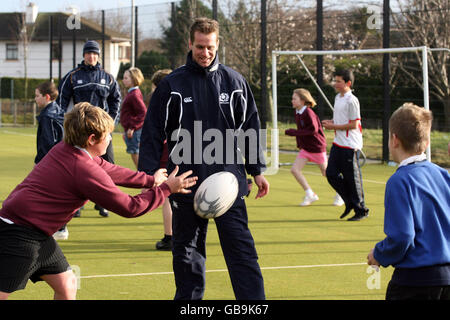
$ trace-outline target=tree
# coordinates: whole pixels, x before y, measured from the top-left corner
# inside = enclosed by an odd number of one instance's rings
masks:
[[[16,35],[18,42],[22,44],[23,50],[23,65],[24,87],[24,99],[27,100],[28,96],[28,58],[29,44],[33,36],[35,29],[34,19],[27,18],[27,12],[24,10],[23,12],[15,14],[14,19],[9,27],[13,34],[17,34]],[[31,8],[32,3],[28,6]]]
[[[394,23],[406,46],[416,47],[421,46],[426,46],[430,48],[449,48],[450,42],[450,2],[447,0],[398,0],[398,6],[401,12],[392,15]],[[445,125],[446,130],[450,130],[450,96],[449,77],[450,55],[448,51],[436,51],[428,53],[428,71],[430,88],[430,93],[443,102],[444,109]],[[405,59],[397,61],[399,67],[413,82],[422,88],[422,58],[421,53],[416,52],[413,60],[409,59]]]
[[[141,70],[145,79],[150,79],[155,72],[156,71],[162,69],[166,69],[170,68],[170,64],[165,54],[160,53],[153,50],[145,51],[140,55],[136,61],[136,67]],[[124,71],[131,67],[131,63],[121,63],[118,74],[117,78],[122,80]]]
[[[157,70],[170,68],[170,64],[167,56],[161,53],[152,50],[148,51],[144,51],[139,57],[136,62],[136,67],[140,68],[143,73],[144,77],[149,79]]]
[[[162,27],[163,31],[163,37],[160,44],[164,52],[166,52],[169,58],[171,66],[173,69],[184,64],[188,50],[189,29],[195,18],[204,16],[207,17],[212,17],[212,10],[208,8],[199,0],[182,0],[179,4],[175,4],[175,9],[170,18],[170,23],[169,27]]]

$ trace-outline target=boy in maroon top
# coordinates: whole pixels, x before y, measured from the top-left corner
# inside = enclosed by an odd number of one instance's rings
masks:
[[[103,110],[84,102],[76,105],[72,111],[66,114],[64,122],[64,141],[56,145],[33,169],[23,182],[16,187],[4,202],[0,214],[0,299],[6,299],[11,292],[25,288],[28,278],[34,282],[44,280],[55,290],[55,299],[76,299],[76,279],[58,245],[52,236],[60,227],[68,223],[76,211],[89,200],[94,202],[124,217],[130,218],[139,216],[160,206],[171,193],[190,193],[187,189],[196,183],[197,177],[186,178],[193,172],[187,172],[177,177],[177,167],[167,179],[166,169],[159,170],[152,176],[112,164],[99,157],[105,153],[110,141],[110,134],[114,128],[113,119]],[[134,188],[151,188],[139,195],[131,196],[122,192],[116,185]]]
[[[296,111],[295,118],[298,129],[286,129],[285,134],[291,136],[295,136],[297,141],[297,146],[300,151],[291,169],[291,172],[299,183],[304,188],[306,194],[303,201],[299,206],[307,206],[320,199],[312,190],[301,171],[308,161],[312,161],[318,165],[324,177],[327,165],[326,148],[326,141],[320,120],[312,109],[317,104],[308,90],[300,88],[294,90],[292,97],[292,106]]]

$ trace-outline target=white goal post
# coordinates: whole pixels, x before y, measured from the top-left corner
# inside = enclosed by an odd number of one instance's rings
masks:
[[[429,110],[429,95],[428,72],[428,51],[449,51],[449,49],[431,49],[425,46],[419,47],[390,48],[380,49],[343,50],[321,51],[272,51],[272,95],[273,99],[272,108],[272,129],[274,134],[272,134],[271,149],[273,166],[279,166],[278,152],[279,148],[278,131],[278,117],[277,112],[278,108],[277,97],[277,56],[286,55],[295,55],[300,61],[315,85],[330,107],[332,108],[330,103],[319,86],[318,85],[304,63],[300,56],[309,55],[346,55],[369,54],[391,53],[414,52],[422,52],[422,66],[423,86],[424,108]],[[429,145],[426,152],[428,161],[431,161],[431,156],[430,147]]]

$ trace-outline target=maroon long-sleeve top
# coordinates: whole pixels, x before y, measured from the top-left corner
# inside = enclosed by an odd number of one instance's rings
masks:
[[[141,128],[143,125],[147,109],[146,108],[143,100],[143,96],[139,88],[137,88],[130,91],[126,96],[123,102],[120,113],[120,122],[125,131],[129,129],[137,130]]]
[[[319,118],[311,108],[306,107],[302,114],[296,112],[295,116],[295,120],[297,125],[297,129],[287,129],[284,134],[296,137],[297,147],[305,150],[312,153],[317,153],[326,152],[326,139],[322,127],[321,122]]]
[[[62,142],[60,142],[37,164],[23,182],[18,185],[3,203],[3,207],[0,210],[0,217],[5,218],[16,224],[33,228],[40,230],[50,236],[70,221],[74,213],[89,200],[117,214],[128,218],[140,216],[160,206],[170,194],[170,188],[164,183],[158,187],[154,187],[154,177],[146,174],[111,164],[99,157],[91,158],[87,152]],[[136,188],[150,188],[149,190],[138,195],[131,196],[121,191],[117,186]]]

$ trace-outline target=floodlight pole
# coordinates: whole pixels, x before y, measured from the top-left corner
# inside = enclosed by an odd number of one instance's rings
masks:
[[[260,96],[261,100],[260,104],[261,118],[261,125],[263,129],[266,129],[267,123],[267,68],[266,64],[267,60],[267,17],[266,13],[267,9],[266,0],[261,0],[261,47],[260,56],[261,88]]]
[[[273,97],[272,110],[272,126],[274,129],[278,129],[277,122],[277,73],[276,69],[277,61],[277,55],[276,51],[272,51],[272,93]]]
[[[389,160],[389,150],[388,146],[389,136],[389,124],[388,124],[391,112],[390,85],[390,54],[384,52],[383,57],[382,70],[383,90],[383,113],[382,126],[383,130],[382,139],[382,160],[387,164]],[[390,0],[383,0],[383,48],[390,48]]]
[[[271,147],[271,167],[278,171],[279,163],[279,138],[277,113],[277,81],[276,62],[277,58],[276,57],[277,55],[273,50],[272,55],[272,92],[273,96],[272,111],[272,124]]]
[[[317,0],[316,3],[316,50],[323,50],[323,0]],[[323,87],[323,56],[316,56],[316,70],[318,86],[319,90],[321,90],[320,87]],[[321,107],[318,110],[318,114],[320,118],[323,118],[324,112],[323,108]],[[323,102],[323,98],[319,96],[318,105],[322,106]]]
[[[134,6],[135,8],[134,0],[132,0],[131,3],[131,67],[135,67],[135,31],[135,25],[134,21],[135,17],[135,11]]]
[[[424,104],[424,108],[429,111],[429,93],[428,72],[428,48],[424,45],[422,48],[422,68],[423,68],[422,72],[424,76],[423,77],[423,88]],[[431,149],[430,142],[427,147],[426,153],[428,162],[429,161],[431,161]]]

